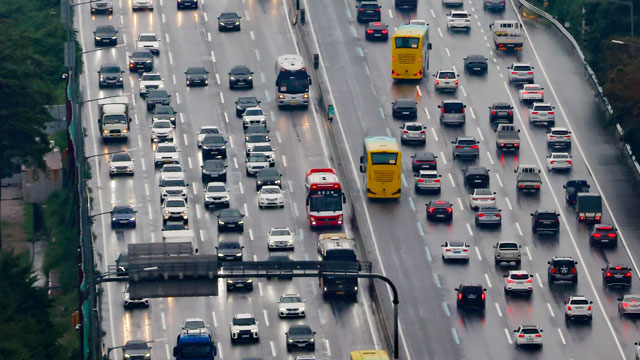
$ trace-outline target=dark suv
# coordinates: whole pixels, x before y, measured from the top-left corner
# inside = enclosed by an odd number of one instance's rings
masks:
[[[414,100],[410,99],[396,99],[392,104],[392,117],[399,119],[413,119],[417,118],[417,104]]]
[[[617,247],[617,242],[618,236],[617,229],[613,225],[609,224],[601,224],[595,226],[590,236],[589,241],[590,245],[593,246],[597,245],[602,246],[606,246]]]
[[[456,304],[458,309],[474,308],[479,310],[484,311],[485,307],[485,303],[486,297],[485,293],[486,289],[480,284],[466,284],[462,283],[455,289],[457,292],[457,300]]]
[[[259,191],[263,186],[268,185],[273,185],[281,187],[281,174],[274,168],[266,168],[268,169],[263,169],[258,172],[256,176],[256,190]]]
[[[436,220],[440,220],[451,221],[453,216],[453,209],[452,205],[449,201],[443,200],[432,200],[425,204],[426,206],[426,218],[431,221]]]
[[[203,159],[220,158],[227,158],[226,145],[227,142],[222,134],[207,134],[202,141],[202,155]]]
[[[115,64],[103,64],[98,72],[99,78],[99,88],[110,86],[119,87],[123,88],[123,72],[119,66]]]
[[[132,72],[136,72],[141,70],[143,72],[149,72],[153,70],[154,61],[152,53],[147,49],[143,50],[139,50],[135,51],[130,55],[129,62],[129,70]]]
[[[238,209],[222,209],[217,216],[218,224],[218,232],[227,231],[236,231],[243,232],[244,226],[243,219],[245,215],[241,213]]]
[[[478,188],[489,188],[490,183],[489,170],[482,166],[469,166],[463,171],[464,177],[464,185],[469,187],[473,189]]]
[[[489,118],[492,125],[495,126],[500,123],[513,124],[514,120],[513,119],[513,107],[509,103],[501,102],[494,102],[489,108]]]
[[[466,118],[465,111],[466,105],[464,105],[462,101],[458,100],[443,100],[438,107],[440,110],[440,126],[449,125],[453,125],[464,126]]]
[[[632,281],[631,268],[625,265],[613,265],[609,264],[604,268],[602,268],[603,286],[624,286],[631,287]]]
[[[369,0],[363,1],[360,4],[356,6],[357,12],[357,23],[380,22],[381,20],[381,6],[374,0],[373,1]]]
[[[430,152],[424,152],[422,153],[416,153],[410,157],[412,157],[412,169],[414,172],[418,172],[421,170],[437,170],[437,156]]]
[[[536,210],[535,212],[530,214],[532,218],[532,231],[534,234],[540,232],[546,232],[559,233],[559,229],[560,225],[558,213],[554,210]]]
[[[474,137],[470,136],[459,136],[454,140],[452,142],[452,156],[454,160],[462,158],[473,160],[477,159],[479,156],[479,142]]]
[[[217,181],[226,182],[227,178],[226,168],[227,167],[222,160],[216,159],[211,159],[209,160],[205,160],[201,166],[202,172],[201,176],[202,180],[205,184],[210,182]]]
[[[146,100],[147,111],[153,111],[157,105],[170,105],[171,95],[165,90],[150,90],[147,95]]]
[[[576,265],[579,264],[573,258],[569,257],[554,257],[547,263],[549,264],[548,271],[548,281],[551,286],[554,282],[561,281],[568,281],[575,285],[578,281],[578,277]]]

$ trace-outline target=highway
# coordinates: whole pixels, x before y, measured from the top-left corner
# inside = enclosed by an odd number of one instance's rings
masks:
[[[231,192],[231,207],[240,209],[246,216],[242,243],[246,260],[263,260],[267,258],[266,233],[271,227],[288,226],[296,233],[296,245],[292,257],[297,260],[316,259],[316,232],[310,231],[305,212],[304,173],[309,168],[333,165],[334,155],[328,152],[319,118],[313,108],[306,111],[279,111],[274,103],[274,63],[277,56],[296,52],[281,1],[204,1],[198,10],[177,11],[174,0],[156,0],[153,12],[131,12],[131,1],[115,0],[113,15],[90,15],[88,5],[77,7],[75,22],[83,49],[84,73],[81,78],[81,89],[85,101],[123,93],[129,94],[133,119],[128,142],[103,144],[97,126],[98,109],[95,101],[85,102],[82,114],[86,137],[86,156],[129,149],[135,162],[135,176],[109,178],[107,156],[98,156],[89,160],[91,171],[91,214],[109,211],[116,204],[132,204],[137,211],[136,229],[112,230],[108,216],[96,216],[93,229],[97,268],[104,272],[131,243],[160,242],[162,225],[158,183],[158,170],[154,169],[150,133],[151,117],[138,93],[138,75],[127,73],[128,56],[136,47],[135,39],[140,32],[155,32],[162,39],[154,70],[160,73],[172,98],[172,104],[179,113],[176,129],[176,143],[180,150],[180,161],[189,184],[188,202],[191,228],[197,231],[200,253],[212,254],[217,241],[216,212],[203,208],[203,185],[200,178],[201,157],[196,145],[196,133],[202,125],[218,125],[227,139],[228,186]],[[316,333],[316,359],[344,358],[353,349],[382,348],[383,344],[366,292],[361,292],[357,303],[324,300],[315,279],[298,279],[287,281],[256,279],[253,293],[228,293],[221,281],[218,297],[152,299],[149,309],[123,310],[124,283],[102,284],[101,309],[105,348],[121,345],[129,339],[160,340],[152,345],[152,359],[173,359],[171,351],[183,319],[200,316],[211,327],[221,359],[240,359],[250,356],[279,359],[292,359],[303,351],[286,355],[284,333],[291,324],[309,324]],[[235,117],[235,98],[250,95],[258,97],[269,116],[272,143],[276,150],[276,168],[282,173],[286,204],[284,209],[259,210],[254,190],[255,180],[245,175],[243,133],[240,119]],[[253,313],[259,322],[261,341],[254,345],[231,345],[228,327],[232,315],[242,312]],[[306,301],[307,317],[303,319],[278,320],[276,302],[282,293],[299,293]],[[102,63],[116,62],[125,72],[125,89],[99,89],[96,73]],[[227,73],[231,67],[240,64],[248,65],[255,73],[254,90],[229,90]],[[112,24],[118,29],[118,46],[94,51],[93,32],[97,25]],[[208,88],[186,88],[183,72],[190,66],[203,66],[210,71]],[[222,11],[234,11],[242,15],[242,32],[218,33],[216,18]],[[117,349],[110,358],[121,358],[121,352]]]
[[[517,19],[510,1],[504,14],[484,13],[480,2],[465,1],[464,7],[473,17],[470,33],[449,33],[446,29],[446,11],[437,0],[421,1],[416,12],[396,12],[391,0],[378,1],[382,8],[382,20],[389,25],[390,31],[414,18],[428,20],[432,47],[428,78],[419,83],[394,83],[390,75],[391,43],[372,43],[364,40],[364,26],[356,23],[354,1],[317,2],[306,0],[308,27],[312,28],[337,115],[334,125],[351,187],[361,195],[354,205],[367,223],[359,225],[381,270],[400,285],[401,358],[418,359],[490,358],[495,359],[532,358],[631,358],[638,331],[637,322],[617,316],[617,298],[624,293],[632,293],[637,286],[637,267],[631,290],[604,290],[599,269],[608,262],[632,265],[631,255],[638,246],[633,240],[637,232],[633,208],[637,193],[633,188],[635,181],[609,135],[597,126],[602,115],[578,59],[553,31],[527,23],[528,37],[522,53],[517,55],[495,53],[488,26],[494,19]],[[427,146],[403,146],[403,196],[399,201],[377,202],[365,200],[363,176],[357,170],[364,135],[390,135],[399,138],[399,120],[392,119],[390,103],[397,98],[415,98],[419,105],[419,121],[427,125]],[[548,173],[544,167],[547,153],[544,130],[528,126],[526,107],[518,103],[517,88],[508,85],[506,67],[515,62],[530,62],[535,68],[536,83],[545,87],[547,101],[557,107],[557,125],[574,129],[573,170],[569,173]],[[451,159],[450,141],[460,135],[473,135],[480,141],[480,158],[476,163],[490,168],[491,188],[497,192],[498,205],[503,211],[502,230],[475,229],[461,170],[468,164]],[[604,223],[616,221],[625,240],[617,249],[591,249],[588,244],[588,227],[577,224],[574,210],[565,205],[562,186],[568,178],[588,179],[593,190],[605,194]],[[523,269],[535,274],[535,288],[531,299],[504,297],[502,275],[510,268],[493,266],[493,246],[498,239],[516,239],[523,245]],[[496,101],[508,101],[517,109],[515,122],[522,129],[520,154],[502,154],[496,151],[493,131],[489,125],[487,107]],[[441,196],[414,194],[409,154],[425,150],[438,154],[438,170],[443,175]],[[484,317],[460,314],[455,308],[455,287],[463,281],[482,282],[487,289],[487,309]],[[563,284],[549,285],[546,280],[547,260],[556,255],[571,256],[578,261],[579,282],[576,288]],[[591,325],[564,323],[563,301],[572,294],[582,294],[594,301],[594,319]],[[540,195],[529,196],[516,193],[514,170],[518,164],[534,164],[543,168],[543,185]],[[550,207],[562,212],[561,231],[558,237],[534,236],[530,229],[530,212]],[[463,128],[442,128],[438,123],[438,105],[441,99],[461,98],[467,106],[467,121]],[[463,240],[472,244],[472,259],[468,265],[444,265],[440,258],[440,244],[449,239]],[[540,350],[518,350],[513,343],[512,330],[521,324],[537,324],[544,330],[544,347]],[[454,203],[454,221],[449,225],[426,222],[424,202],[438,197]],[[454,67],[460,72],[460,88],[455,95],[434,93],[432,75],[436,70]],[[489,58],[489,70],[486,76],[465,75],[462,58],[471,54],[482,54]]]

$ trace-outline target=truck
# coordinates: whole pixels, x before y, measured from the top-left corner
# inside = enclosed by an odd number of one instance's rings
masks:
[[[600,223],[602,216],[602,199],[600,194],[594,193],[582,192],[577,194],[576,201],[576,206],[577,218],[579,222],[596,223]]]
[[[572,205],[576,205],[577,195],[579,193],[585,193],[589,192],[590,185],[588,184],[586,180],[579,180],[573,179],[566,182],[566,184],[562,186],[565,190],[565,199],[567,204]]]
[[[129,101],[125,95],[98,100],[99,115],[98,124],[103,141],[106,141],[110,139],[116,139],[127,140],[130,129],[130,124],[131,120],[128,109]]]
[[[501,51],[510,50],[522,50],[525,40],[522,25],[519,21],[503,20],[494,21],[490,26],[494,43],[496,49]]]
[[[541,187],[542,181],[540,175],[540,169],[535,165],[520,165],[513,171],[517,174],[516,177],[516,185],[518,191],[529,192],[539,192]]]
[[[191,360],[213,360],[217,354],[217,348],[209,332],[203,331],[198,332],[183,330],[177,337],[176,345],[173,349],[173,356],[178,360],[188,359]]]
[[[520,139],[519,134],[520,130],[516,126],[512,124],[506,124],[502,123],[498,125],[496,131],[496,148],[503,151],[507,150],[511,150],[518,151],[519,149]]]
[[[189,229],[184,230],[166,230],[162,231],[162,237],[163,243],[176,243],[187,242],[192,244],[193,253],[197,255],[199,251],[194,231]]]
[[[347,233],[329,233],[319,235],[317,246],[318,251],[323,261],[357,261],[357,257],[356,253],[354,240],[348,237]],[[326,275],[320,278],[319,284],[323,291],[323,297],[334,296],[342,296],[349,297],[353,299],[357,299],[358,287],[358,281],[357,277],[349,277]]]

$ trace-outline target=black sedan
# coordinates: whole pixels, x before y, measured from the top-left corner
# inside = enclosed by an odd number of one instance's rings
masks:
[[[218,27],[219,31],[228,31],[226,30],[241,31],[241,25],[240,21],[241,17],[235,12],[227,12],[219,14],[221,15],[218,18]]]
[[[488,70],[488,60],[485,56],[481,55],[468,55],[464,60],[464,65],[465,71],[476,73],[486,73]]]
[[[234,89],[240,87],[245,87],[251,89],[253,88],[253,73],[247,66],[243,65],[238,65],[233,67],[228,74],[229,76],[229,85],[230,89]]]
[[[215,247],[217,255],[218,261],[242,261],[243,257],[243,250],[244,246],[241,246],[239,242],[235,240],[227,240],[219,242],[218,246]]]
[[[241,118],[247,108],[256,107],[258,107],[261,102],[256,97],[250,96],[252,97],[239,97],[235,103],[236,105],[236,116]]]
[[[201,165],[202,173],[201,175],[203,183],[216,182],[214,181],[226,182],[227,178],[227,174],[226,171],[227,165],[225,165],[223,160],[216,159],[204,160],[203,165]]]
[[[111,212],[111,227],[114,228],[121,226],[125,226],[136,227],[136,212],[131,206],[127,205],[115,205]]]
[[[225,209],[221,210],[217,216],[218,224],[218,232],[227,231],[236,231],[243,232],[244,226],[243,220],[244,216],[239,210],[230,208],[232,209]]]
[[[286,344],[288,353],[294,349],[301,348],[307,349],[313,351],[315,350],[315,341],[314,337],[315,333],[308,325],[291,325],[288,331],[285,333],[286,337]]]
[[[135,51],[130,55],[129,62],[129,68],[130,72],[136,72],[140,71],[145,72],[149,72],[153,70],[154,63],[154,59],[152,53],[147,49],[143,50],[139,50]]]
[[[253,289],[253,280],[250,278],[227,278],[226,282],[227,284],[227,291],[237,290],[241,290],[242,289],[248,291],[252,291]]]
[[[423,152],[421,153],[416,153],[411,156],[412,160],[412,169],[414,172],[418,172],[421,170],[437,170],[437,155],[430,152]]]
[[[99,78],[99,88],[108,87],[119,87],[123,88],[123,72],[119,66],[115,64],[103,64],[98,72]]]
[[[186,81],[186,87],[195,86],[208,86],[208,71],[203,67],[190,67],[185,71]]]
[[[256,190],[259,191],[262,187],[266,185],[270,185],[281,186],[281,174],[274,168],[267,168],[259,171],[256,176]]]
[[[206,134],[202,141],[202,155],[203,159],[222,158],[227,158],[226,145],[227,142],[224,138],[222,134]]]
[[[443,200],[433,200],[426,203],[426,219],[432,221],[436,220],[451,221],[453,216],[453,209],[452,205],[449,201]]]
[[[410,99],[396,99],[392,104],[392,114],[393,118],[402,119],[413,119],[417,118],[417,104],[414,100]]]
[[[177,112],[173,108],[171,105],[156,105],[153,111],[152,119],[153,121],[160,120],[169,120],[175,127],[176,123],[176,116]]]
[[[388,25],[382,22],[369,22],[365,30],[365,39],[372,41],[379,40],[384,41],[388,40],[389,33],[388,30]]]
[[[104,25],[102,26],[98,26],[94,32],[94,42],[95,46],[113,46],[117,45],[117,30],[111,25]]]

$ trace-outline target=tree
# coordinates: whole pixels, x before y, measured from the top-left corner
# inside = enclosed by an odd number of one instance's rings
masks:
[[[52,304],[45,289],[32,287],[37,279],[32,270],[27,253],[15,254],[11,251],[2,251],[0,255],[0,286],[4,295],[0,297],[0,351],[0,359],[28,360],[35,359],[59,359],[58,333],[50,315]]]

